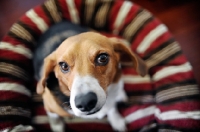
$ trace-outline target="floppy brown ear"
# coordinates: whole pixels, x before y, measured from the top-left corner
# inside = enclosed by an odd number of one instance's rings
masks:
[[[49,73],[53,71],[56,64],[55,58],[55,54],[54,52],[52,53],[45,58],[44,61],[42,72],[41,78],[38,83],[37,86],[37,92],[38,94],[42,94],[44,91],[46,84],[46,80],[48,77],[49,74],[51,74]]]
[[[111,39],[112,42],[113,40],[113,44],[115,52],[118,52],[120,55],[120,61],[122,66],[125,65],[132,66],[138,73],[139,74],[142,76],[145,76],[146,75],[148,70],[146,65],[144,61],[141,58],[131,51],[131,49],[120,41],[115,39]]]

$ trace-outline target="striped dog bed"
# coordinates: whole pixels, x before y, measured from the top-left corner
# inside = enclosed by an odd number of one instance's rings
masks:
[[[143,78],[136,74],[133,69],[123,69],[123,79],[125,83],[124,88],[129,98],[127,103],[119,106],[119,111],[126,121],[128,130],[133,131],[200,131],[200,93],[192,72],[192,67],[183,54],[180,47],[168,30],[166,26],[153,16],[150,12],[131,2],[120,0],[48,0],[43,4],[32,9],[27,12],[13,25],[8,33],[3,38],[0,43],[0,126],[0,130],[18,130],[31,131],[33,127],[35,131],[50,131],[49,121],[43,106],[41,97],[35,93],[35,84],[32,60],[35,47],[37,47],[37,43],[40,36],[53,25],[64,20],[68,20],[73,23],[93,29],[109,36],[118,36],[128,41],[133,52],[136,52],[139,56],[145,60],[149,68],[149,74]],[[106,118],[100,120],[96,119],[64,118],[66,125],[66,130],[71,131],[113,131]]]

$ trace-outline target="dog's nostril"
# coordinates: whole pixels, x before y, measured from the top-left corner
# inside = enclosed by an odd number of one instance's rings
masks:
[[[96,104],[96,100],[91,100],[88,104],[89,109],[90,108],[94,108]]]
[[[97,101],[97,97],[95,93],[91,92],[88,93],[83,95],[76,96],[75,99],[75,104],[78,109],[84,112],[87,111],[89,111],[93,109],[96,105]]]
[[[84,107],[81,105],[77,105],[79,106],[76,106],[79,110],[84,111],[85,111]]]

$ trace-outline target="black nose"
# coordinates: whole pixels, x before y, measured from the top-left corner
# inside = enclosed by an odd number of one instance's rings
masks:
[[[97,97],[95,93],[91,92],[88,93],[83,95],[76,96],[75,99],[75,104],[77,108],[83,112],[92,110],[95,106],[97,102]]]

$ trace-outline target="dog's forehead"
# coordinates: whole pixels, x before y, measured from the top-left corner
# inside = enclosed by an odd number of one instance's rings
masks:
[[[113,48],[112,43],[110,39],[104,36],[97,33],[89,32],[85,33],[84,33],[70,37],[63,42],[58,48],[56,51],[58,56],[60,56],[60,57],[67,54],[74,54],[79,53],[81,52],[82,54],[92,52],[90,53],[100,50],[105,50],[109,52],[112,52]]]

